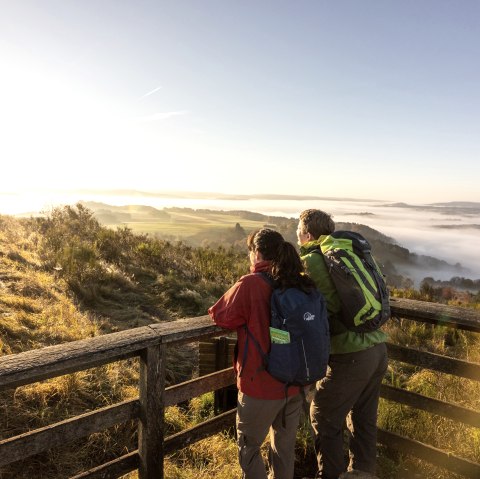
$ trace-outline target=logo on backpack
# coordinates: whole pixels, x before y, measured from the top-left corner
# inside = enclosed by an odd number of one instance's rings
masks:
[[[315,319],[315,315],[311,314],[310,312],[306,312],[303,317],[304,321],[313,321]]]
[[[358,233],[347,231],[336,231],[322,240],[320,246],[324,259],[339,296],[342,307],[340,319],[345,326],[350,330],[358,332],[367,332],[376,330],[390,318],[389,293],[382,273],[371,253],[371,247],[368,241]]]

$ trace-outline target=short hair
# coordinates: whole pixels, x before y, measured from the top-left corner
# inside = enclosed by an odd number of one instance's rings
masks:
[[[310,233],[316,240],[322,235],[329,235],[335,231],[335,224],[330,214],[318,209],[306,209],[300,215],[300,220],[302,233]]]

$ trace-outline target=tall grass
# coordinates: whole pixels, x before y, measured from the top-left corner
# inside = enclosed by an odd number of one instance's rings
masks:
[[[245,252],[234,247],[194,248],[181,243],[172,243],[142,234],[135,234],[128,228],[107,229],[99,224],[90,211],[80,205],[55,209],[44,218],[18,220],[0,215],[0,354],[5,355],[180,317],[203,315],[211,304],[240,276],[249,270]],[[94,409],[138,396],[138,363],[133,359],[65,376],[4,392],[0,396],[0,429],[2,439]],[[1,478],[60,478],[102,463],[136,448],[135,424],[128,423],[91,436],[85,440],[38,455],[21,464],[14,464],[0,470]],[[480,434],[477,430],[403,406],[381,400],[379,412],[380,426],[431,444],[480,463]],[[226,433],[213,436],[166,458],[166,477],[187,479],[210,478],[230,478],[240,476],[235,440],[232,434]],[[480,388],[477,383],[391,361],[385,382],[436,398],[480,410]],[[480,363],[480,347],[476,334],[402,321],[393,321],[387,325],[390,341]],[[457,476],[397,454],[393,459],[380,448],[379,469],[381,478],[407,477],[405,469],[426,478],[445,479]],[[189,404],[166,409],[166,421],[169,434],[193,425],[213,414],[212,394],[193,399]],[[196,351],[194,346],[175,348],[168,351],[167,378],[169,385],[196,375]],[[304,422],[297,433],[297,470],[305,475],[311,474],[315,460],[308,422]],[[438,299],[438,292],[427,289],[423,291],[396,290],[395,294],[418,299]],[[457,304],[459,300],[450,296],[443,301]],[[471,303],[468,307],[478,307],[478,303]]]
[[[431,445],[461,457],[480,463],[480,431],[476,428],[400,404],[381,399],[379,410],[379,425],[384,428]],[[475,410],[480,411],[480,383],[474,381],[439,372],[423,369],[391,360],[385,382],[391,385],[398,387],[436,399],[456,404]],[[391,342],[452,357],[480,363],[480,340],[478,334],[441,327],[437,327],[405,320],[391,320],[386,327]],[[454,479],[462,476],[431,466],[424,462],[397,454],[396,460],[403,468],[421,476],[438,479]]]

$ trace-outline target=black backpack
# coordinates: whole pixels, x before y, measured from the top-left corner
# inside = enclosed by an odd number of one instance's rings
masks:
[[[376,330],[390,318],[389,292],[382,273],[371,252],[371,247],[368,241],[359,233],[348,231],[336,231],[322,240],[320,247],[328,269],[337,291],[342,305],[340,319],[347,329],[358,332],[368,332]]]
[[[265,369],[276,379],[284,383],[287,389],[290,385],[304,386],[314,383],[325,376],[328,362],[330,346],[329,326],[325,299],[319,291],[315,289],[308,294],[297,288],[289,288],[284,290],[276,288],[270,275],[266,273],[259,273],[273,288],[271,297],[270,348],[269,352],[264,352],[257,341],[247,328],[247,342],[249,337],[253,340],[263,359]],[[246,344],[243,363],[245,363],[248,344]]]

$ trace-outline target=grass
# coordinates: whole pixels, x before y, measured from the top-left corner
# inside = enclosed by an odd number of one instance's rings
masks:
[[[87,211],[81,208],[64,208],[43,219],[23,220],[0,216],[0,353],[4,355],[71,341],[182,316],[205,314],[208,306],[213,303],[237,273],[232,265],[239,263],[240,256],[246,268],[246,256],[228,250],[194,249],[181,245],[175,246],[125,229],[112,231],[100,226]],[[138,365],[132,361],[121,361],[107,366],[77,373],[2,392],[0,396],[0,438],[6,438],[60,421],[81,413],[138,396]],[[59,478],[97,465],[136,448],[136,427],[132,424],[125,424],[73,444],[32,457],[24,464],[16,463],[0,469],[0,477],[19,479],[35,477]],[[195,345],[170,348],[167,355],[167,382],[172,384],[191,378],[196,368]]]
[[[480,437],[479,430],[470,426],[403,405],[381,399],[378,420],[380,427],[444,450],[452,454],[480,463]],[[386,380],[388,384],[443,401],[459,405],[475,410],[480,411],[480,382],[412,366],[391,360]],[[433,327],[429,325],[404,320],[387,322],[386,328],[391,342],[422,350],[427,350],[441,355],[463,359],[480,364],[480,339],[477,334],[457,330],[452,339],[451,330],[444,327]],[[455,479],[460,476],[408,457],[396,454],[396,466],[397,470],[407,469],[413,478],[416,474],[437,479]],[[385,473],[380,477],[395,477]]]
[[[187,239],[199,235],[207,237],[213,240],[221,238],[230,229],[234,228],[238,222],[247,231],[252,231],[264,226],[264,221],[258,220],[248,220],[239,218],[237,215],[231,215],[223,213],[217,213],[209,211],[196,211],[194,215],[187,210],[183,211],[179,209],[172,210],[166,209],[169,213],[167,218],[162,217],[148,220],[142,219],[138,219],[130,221],[112,222],[107,225],[111,228],[115,228],[123,226],[130,228],[137,233],[147,233],[162,238]]]
[[[180,317],[202,315],[227,287],[248,270],[245,247],[192,247],[158,239],[151,235],[137,234],[126,228],[114,229],[102,227],[87,210],[76,207],[54,211],[51,216],[37,220],[20,220],[0,215],[0,354],[5,355]],[[0,437],[5,438],[59,421],[84,412],[138,396],[138,361],[128,360],[10,390],[0,394]],[[94,435],[82,441],[33,457],[24,464],[15,464],[0,470],[0,477],[18,479],[34,477],[56,479],[94,466],[136,448],[136,432],[133,424],[128,423]],[[480,463],[480,433],[475,429],[382,400],[379,412],[380,425]],[[166,477],[183,479],[240,477],[235,440],[231,434],[216,435],[166,458]],[[480,385],[475,382],[436,373],[391,361],[385,382],[480,411]],[[386,325],[391,342],[480,363],[480,348],[476,334],[431,327],[409,321],[391,321]],[[448,479],[456,476],[397,454],[392,458],[380,447],[379,467],[382,479],[414,476]],[[193,224],[189,211],[176,210],[168,213],[179,222],[171,223],[194,236],[197,226],[203,235],[208,230],[214,239],[225,228],[235,237],[238,216],[211,212]],[[189,427],[212,415],[212,394],[167,409],[166,422],[170,433]],[[168,349],[167,376],[170,385],[196,375],[196,351],[194,345]],[[298,470],[308,475],[315,462],[308,424],[303,424],[297,435]],[[241,220],[241,226],[248,231],[261,225],[261,220]],[[167,218],[144,224],[167,224]],[[134,472],[126,477],[138,477]]]

